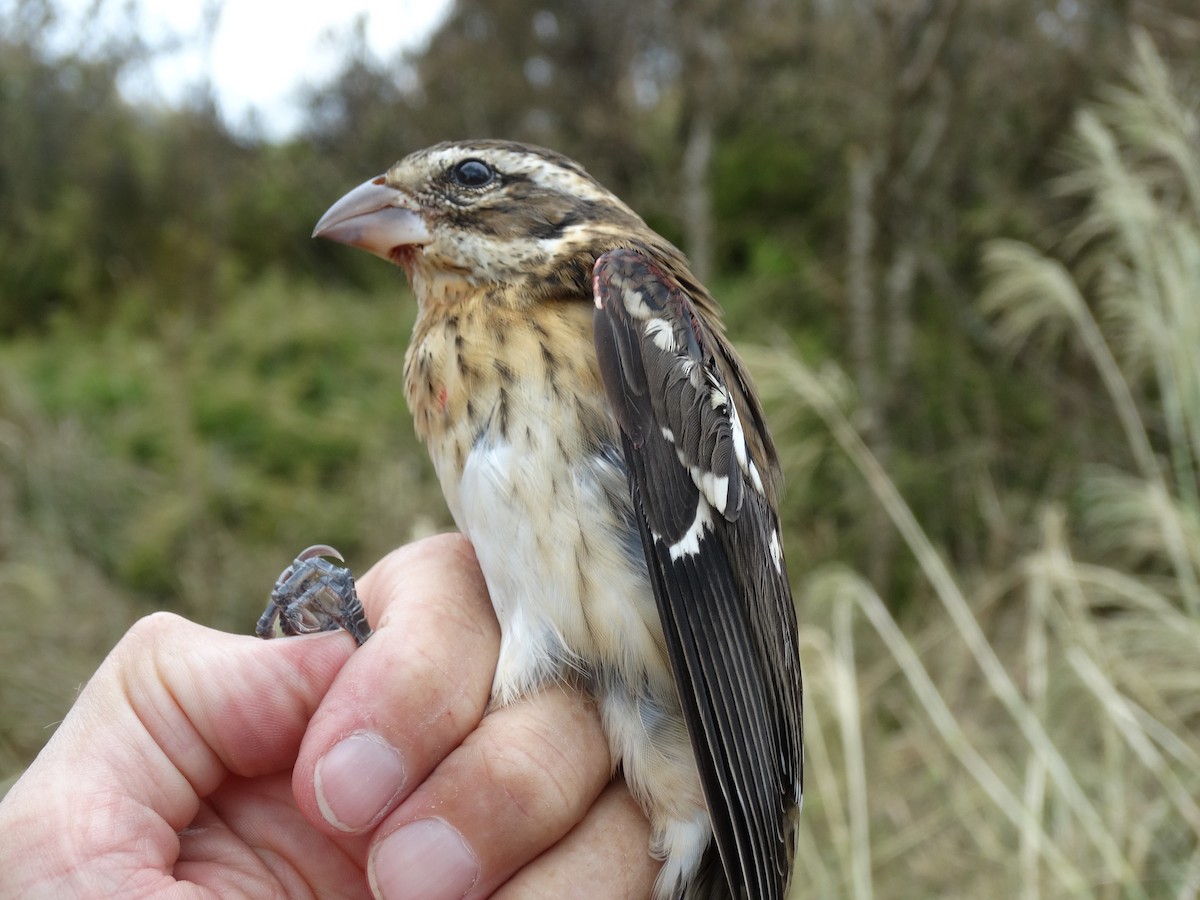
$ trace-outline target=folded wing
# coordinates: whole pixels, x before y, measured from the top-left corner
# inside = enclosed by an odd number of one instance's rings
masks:
[[[631,490],[656,599],[725,874],[734,893],[765,900],[783,899],[790,872],[802,781],[801,684],[794,609],[782,557],[777,516],[768,497],[773,459],[744,371],[723,336],[698,316],[696,299],[646,253],[621,248],[602,255],[594,267],[595,343],[608,401],[620,428]]]

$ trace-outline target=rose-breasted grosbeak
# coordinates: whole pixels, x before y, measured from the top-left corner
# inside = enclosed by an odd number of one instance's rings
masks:
[[[655,896],[783,898],[789,878],[801,789],[801,680],[795,619],[775,514],[776,456],[745,368],[722,334],[718,305],[690,271],[683,255],[573,161],[543,149],[506,141],[445,142],[412,154],[334,203],[313,234],[365,249],[404,268],[418,297],[419,313],[405,361],[405,393],[419,436],[427,443],[451,513],[474,545],[503,633],[492,701],[501,705],[559,679],[583,683],[598,703],[611,751],[652,824],[652,853],[664,860]]]

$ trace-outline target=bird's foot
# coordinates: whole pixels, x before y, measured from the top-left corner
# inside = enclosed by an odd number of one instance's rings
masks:
[[[279,632],[288,636],[345,628],[361,646],[371,633],[349,569],[330,562],[325,556],[345,561],[337,550],[327,545],[314,545],[302,551],[279,576],[270,595],[270,600],[255,629],[257,635],[265,639],[275,637],[277,622]]]

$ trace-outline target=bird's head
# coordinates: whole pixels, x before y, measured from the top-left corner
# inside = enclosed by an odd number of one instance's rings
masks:
[[[531,299],[570,295],[590,296],[591,265],[604,250],[636,243],[662,246],[662,252],[678,256],[678,252],[650,229],[631,209],[572,160],[546,149],[503,141],[447,142],[410,154],[381,175],[371,179],[339,199],[319,221],[313,235],[356,246],[404,267],[420,296],[423,285],[458,281],[473,288],[500,285],[512,287]]]

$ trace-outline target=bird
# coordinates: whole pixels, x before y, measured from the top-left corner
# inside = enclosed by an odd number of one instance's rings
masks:
[[[452,517],[474,547],[502,633],[491,704],[501,707],[552,684],[577,685],[594,697],[614,761],[651,824],[650,854],[663,862],[653,890],[655,900],[741,897],[782,900],[790,883],[803,782],[802,689],[797,622],[780,537],[777,455],[748,371],[724,334],[719,305],[690,269],[686,257],[574,160],[544,147],[492,139],[444,142],[410,154],[337,200],[319,220],[313,235],[365,250],[404,269],[419,309],[404,362],[403,388],[417,434],[426,445]]]

